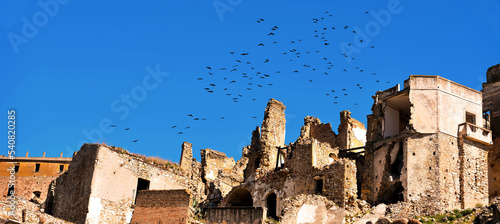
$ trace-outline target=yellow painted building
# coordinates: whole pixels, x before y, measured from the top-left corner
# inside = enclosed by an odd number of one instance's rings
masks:
[[[69,165],[72,161],[72,157],[14,157],[14,159],[8,158],[10,157],[0,156],[0,194],[4,200],[13,193],[15,197],[22,197],[26,199],[33,199],[39,202],[44,202],[46,198],[50,183],[67,170]],[[12,180],[14,180],[14,185],[10,184]],[[13,177],[10,176],[12,171]]]

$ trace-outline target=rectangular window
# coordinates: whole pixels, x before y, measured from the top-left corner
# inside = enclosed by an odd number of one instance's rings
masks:
[[[15,165],[15,173],[18,173],[19,171],[19,165]]]
[[[319,179],[315,180],[315,192],[316,194],[320,194],[320,196],[323,192],[323,179]]]
[[[35,171],[34,172],[36,173],[40,171],[40,165],[38,162],[35,166]]]
[[[62,173],[64,170],[64,165],[59,165],[59,173]]]
[[[475,114],[467,112],[466,113],[466,122],[471,124],[476,125],[476,118]],[[471,129],[474,133],[476,130],[476,128],[475,127],[471,127]]]

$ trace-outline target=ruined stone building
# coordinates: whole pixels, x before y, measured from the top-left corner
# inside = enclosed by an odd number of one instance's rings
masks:
[[[500,164],[497,162],[500,161],[500,63],[498,65],[490,67],[487,71],[487,82],[483,84],[483,115],[486,127],[492,130],[494,144],[490,148],[488,158],[488,172],[490,173],[488,181],[489,185],[489,193],[490,199],[500,196]]]
[[[68,170],[51,183],[48,192],[48,196],[45,205],[46,212],[56,217],[77,223],[157,223],[162,220],[168,220],[172,223],[187,223],[190,216],[189,207],[196,203],[204,202],[208,203],[215,198],[219,200],[230,190],[242,181],[243,171],[238,178],[238,172],[234,172],[241,164],[228,157],[223,153],[208,149],[201,150],[202,158],[201,163],[192,158],[192,144],[184,142],[182,146],[182,153],[180,165],[157,158],[151,158],[130,153],[122,149],[101,144],[84,144],[74,157]]]
[[[301,194],[318,194],[326,197],[341,206],[347,205],[348,201],[357,199],[356,165],[354,160],[338,157],[341,150],[363,146],[365,142],[366,129],[362,123],[351,118],[348,111],[341,112],[341,123],[339,127],[339,134],[333,133],[330,123],[322,124],[318,118],[306,117],[299,138],[293,143],[285,146],[285,105],[274,99],[268,102],[265,112],[262,127],[258,127],[253,131],[251,144],[243,149],[243,155],[248,161],[244,174],[244,182],[235,188],[225,197],[220,206],[225,207],[225,209],[209,210],[209,221],[219,222],[238,219],[233,214],[238,214],[238,210],[245,209],[248,216],[257,217],[263,213],[260,208],[266,208],[268,217],[279,217],[283,208],[283,203],[286,198],[294,197]],[[248,210],[249,207],[257,207],[253,210]]]
[[[29,157],[27,152],[25,157],[14,157],[14,159],[3,156],[0,157],[0,183],[1,195],[4,200],[10,195],[9,191],[14,190],[16,196],[22,197],[28,200],[32,200],[41,203],[45,201],[50,183],[65,171],[67,170],[69,165],[72,161],[72,157],[62,157],[62,152],[60,157],[45,157],[45,151],[42,157]],[[9,188],[8,184],[10,179],[10,173],[9,169],[14,166],[15,178],[15,185]]]
[[[286,125],[285,104],[272,98],[265,109],[262,125],[253,129],[251,143],[242,149],[242,157],[237,161],[216,150],[201,149],[201,162],[193,158],[192,144],[184,141],[179,164],[134,154],[119,148],[102,144],[86,144],[71,158],[18,157],[14,160],[19,183],[15,190],[20,197],[44,201],[45,212],[62,219],[77,223],[157,223],[168,219],[170,223],[188,223],[196,216],[204,216],[206,223],[262,223],[266,218],[283,219],[287,203],[294,201],[320,200],[303,195],[315,195],[343,209],[364,200],[373,204],[402,202],[417,214],[436,214],[446,210],[470,208],[480,204],[485,205],[500,193],[500,140],[500,64],[487,70],[487,81],[480,92],[438,76],[412,75],[401,85],[375,93],[373,106],[366,125],[352,118],[349,111],[340,111],[340,124],[335,133],[330,123],[323,123],[316,117],[306,116],[298,138],[294,143],[285,144]],[[7,194],[8,167],[12,161],[6,157],[0,157],[0,184]],[[344,214],[322,208],[323,221],[335,216],[344,219]],[[286,223],[295,223],[301,216],[297,213],[286,218]]]
[[[372,114],[368,116],[367,141],[364,164],[370,172],[363,172],[361,197],[373,203],[392,203],[402,201],[417,205],[421,212],[434,214],[445,210],[470,208],[478,204],[488,204],[488,177],[487,158],[488,148],[492,141],[490,130],[483,128],[482,109],[482,93],[438,76],[413,75],[405,81],[403,90],[399,85],[384,91],[375,93]]]

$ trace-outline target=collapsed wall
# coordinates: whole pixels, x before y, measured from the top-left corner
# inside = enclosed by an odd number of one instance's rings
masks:
[[[363,135],[366,131],[362,123],[350,118],[350,112],[346,111],[341,113],[342,120],[338,131],[344,135],[341,140],[333,130],[330,123],[323,123],[317,118],[308,116],[304,118],[304,125],[301,129],[301,134],[295,142],[285,146],[283,140],[278,143],[270,141],[274,144],[267,144],[269,137],[262,137],[278,131],[270,129],[269,124],[280,124],[273,128],[284,134],[284,107],[281,102],[273,99],[268,103],[262,129],[258,127],[253,131],[251,144],[243,149],[243,154],[248,160],[244,175],[245,180],[242,184],[236,187],[225,197],[220,205],[221,207],[250,206],[267,208],[267,216],[275,218],[281,216],[284,200],[302,194],[319,194],[340,206],[347,206],[357,199],[356,164],[354,160],[340,157],[339,141],[344,145],[345,149],[362,146],[366,140]],[[274,159],[273,163],[262,164],[261,158],[266,155]],[[279,116],[269,116],[270,107],[276,109],[276,104]]]
[[[368,116],[368,140],[364,160],[362,170],[364,170],[362,177],[361,198],[374,203],[395,203],[401,201],[419,206],[416,214],[436,214],[446,210],[470,208],[478,204],[487,204],[488,177],[486,161],[488,145],[491,141],[491,131],[482,128],[481,109],[481,93],[477,91],[438,76],[411,75],[405,82],[403,91],[399,89],[399,85],[384,91],[380,91],[373,97],[375,101],[372,110],[372,114]]]

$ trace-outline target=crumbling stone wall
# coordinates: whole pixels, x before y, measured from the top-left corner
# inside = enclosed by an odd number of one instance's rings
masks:
[[[148,183],[145,188],[153,190],[178,189],[186,189],[198,198],[201,202],[204,198],[204,184],[184,176],[182,172],[174,167],[159,166],[152,161],[142,157],[131,154],[123,150],[115,149],[103,145],[91,144],[84,144],[73,161],[68,171],[56,180],[52,209],[55,216],[78,223],[93,223],[104,222],[109,223],[130,222],[131,219],[139,182]]]
[[[496,163],[500,157],[500,64],[498,64],[489,68],[486,73],[487,78],[487,82],[483,84],[482,94],[483,96],[483,111],[485,114],[483,118],[486,123],[486,127],[491,129],[494,143],[489,148],[488,158],[489,186],[489,198],[492,199],[500,195],[500,165]]]
[[[189,175],[193,172],[192,167],[193,159],[192,148],[192,144],[188,142],[183,142],[181,156],[179,164],[180,168],[182,169]]]
[[[341,206],[346,206],[351,202],[356,200],[357,192],[356,163],[352,160],[339,158],[339,149],[337,145],[337,136],[333,131],[330,124],[323,124],[318,118],[306,117],[299,137],[296,142],[290,144],[286,147],[279,149],[279,155],[284,161],[283,165],[275,163],[268,172],[263,171],[260,158],[271,151],[266,145],[260,144],[262,140],[259,127],[253,133],[252,144],[243,149],[243,155],[250,160],[245,170],[245,181],[239,186],[234,188],[223,200],[219,206],[229,206],[233,204],[241,204],[241,192],[250,191],[251,197],[245,198],[255,207],[264,207],[268,208],[268,214],[280,216],[283,206],[283,201],[287,198],[302,194],[321,194]],[[362,138],[352,132],[353,128],[365,129],[361,123],[349,117],[349,112],[345,112],[344,124],[339,129],[345,133],[345,142],[355,142]],[[276,197],[276,207],[269,207],[268,204],[272,197]],[[283,145],[275,145],[273,150],[278,158],[278,147]],[[268,106],[273,103],[273,99]],[[357,137],[360,139],[350,139]]]
[[[500,158],[500,138],[496,138],[494,141],[493,145],[490,146],[488,150],[488,170],[489,198],[490,200],[500,196],[500,162],[499,164]]]
[[[262,157],[260,158],[261,170],[265,172],[272,170],[275,168],[277,157],[277,151],[276,146],[285,146],[284,141],[285,141],[286,123],[285,113],[284,112],[286,108],[283,103],[275,99],[271,99],[268,103],[265,110],[260,137],[260,147],[262,151]]]
[[[235,186],[239,185],[243,180],[243,171],[246,166],[247,158],[242,158],[236,163],[232,157],[228,158],[225,153],[224,153],[209,149],[201,149],[202,167],[202,177],[208,191],[208,203],[210,207],[216,206],[229,191]]]
[[[81,149],[73,158],[73,160],[67,172],[58,177],[53,183],[55,187],[53,194],[53,201],[49,201],[46,203],[53,206],[47,206],[47,212],[52,215],[59,218],[77,223],[85,223],[85,222],[89,208],[89,197],[91,190],[93,175],[97,157],[97,149],[101,146],[94,144],[84,144]],[[50,194],[51,189],[49,189],[49,196]]]
[[[186,190],[142,190],[138,192],[133,216],[130,224],[155,224],[160,223],[183,224],[187,224],[189,219],[188,215],[189,211],[190,195]]]
[[[337,140],[337,145],[342,149],[347,149],[359,147],[366,145],[366,129],[363,123],[351,118],[351,112],[345,110],[340,113],[340,118],[341,122],[338,128],[339,134]]]
[[[481,94],[474,90],[437,76],[411,76],[405,83],[405,89],[400,91],[398,86],[376,94],[374,98],[375,102],[372,108],[372,114],[368,116],[368,141],[365,154],[365,161],[359,163],[366,172],[362,175],[361,198],[366,198],[373,203],[383,202],[388,203],[402,201],[417,205],[420,214],[434,214],[447,210],[473,207],[478,203],[483,203],[487,191],[483,188],[487,185],[486,176],[486,146],[481,139],[471,140],[462,138],[457,131],[459,124],[465,122],[466,112],[479,116],[481,108]],[[393,119],[386,113],[385,106],[410,110],[408,124],[400,123],[399,134],[387,135],[384,125],[387,119]],[[478,126],[482,126],[482,121],[476,120]],[[477,187],[474,181],[482,181]],[[447,106],[442,106],[442,102],[446,102]],[[401,112],[398,116],[407,116]]]

